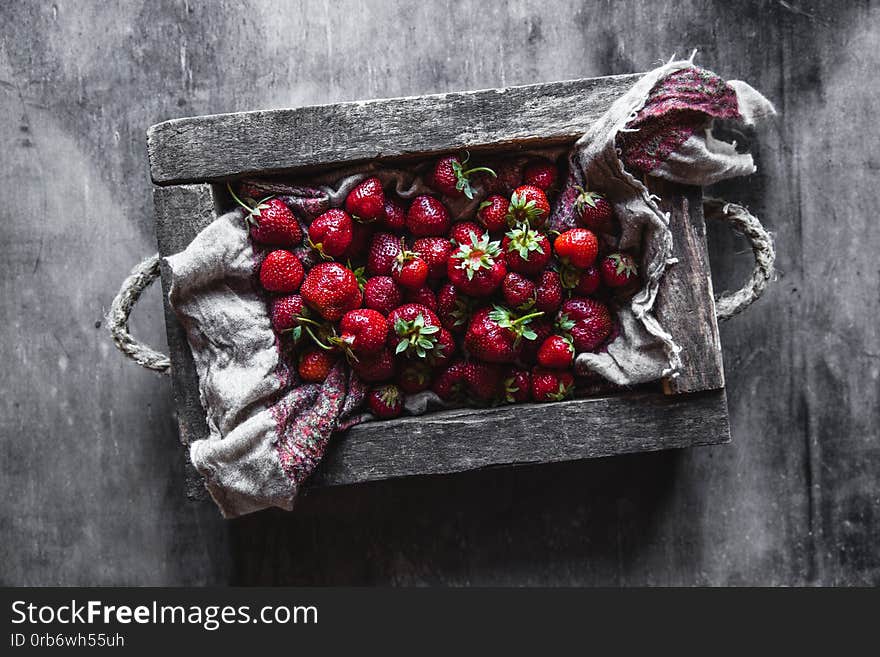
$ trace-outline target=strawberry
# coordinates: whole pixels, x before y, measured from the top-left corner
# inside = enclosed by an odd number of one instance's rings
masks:
[[[417,304],[404,304],[391,312],[388,317],[391,328],[387,341],[389,348],[394,349],[395,355],[403,354],[409,357],[427,358],[437,345],[441,326],[437,315],[427,307]]]
[[[467,362],[464,368],[464,379],[471,395],[480,401],[494,401],[499,397],[502,383],[500,367],[494,365],[475,361]]]
[[[428,389],[431,385],[433,373],[432,367],[427,363],[423,361],[407,361],[402,367],[396,379],[399,386],[406,394],[415,394]]]
[[[519,273],[513,272],[509,272],[504,278],[501,286],[502,294],[507,305],[518,310],[526,310],[532,307],[535,302],[535,283]]]
[[[353,238],[353,227],[351,218],[345,211],[338,209],[331,209],[316,218],[308,228],[309,245],[320,253],[322,257],[327,259],[341,257],[350,246]]]
[[[302,285],[301,294],[305,302],[326,320],[337,321],[348,311],[358,308],[361,304],[362,296],[355,274],[349,269],[335,262],[324,262],[316,265],[309,271]]]
[[[434,348],[429,354],[429,361],[433,364],[441,363],[452,357],[456,350],[456,342],[450,331],[445,328],[441,328],[437,335],[436,343]]]
[[[422,195],[415,198],[407,211],[406,220],[406,228],[414,237],[421,237],[444,236],[450,229],[450,215],[445,206],[438,200],[432,196]]]
[[[563,299],[563,292],[559,274],[551,270],[545,270],[540,277],[536,289],[536,296],[535,305],[536,309],[549,314],[554,312],[561,306]]]
[[[524,363],[537,364],[537,354],[540,347],[546,338],[553,334],[554,330],[554,324],[549,320],[542,317],[531,321],[529,326],[536,336],[535,340],[524,340],[520,357]]]
[[[403,395],[401,390],[395,384],[386,384],[374,388],[367,394],[367,403],[370,410],[378,419],[392,419],[397,417],[402,413],[403,407]]]
[[[260,282],[263,288],[270,292],[285,293],[295,292],[299,288],[303,278],[303,267],[301,261],[291,252],[284,250],[275,250],[268,254],[260,266],[259,275]]]
[[[394,199],[386,197],[384,207],[384,215],[381,222],[382,229],[394,232],[402,232],[405,228],[405,218],[406,214],[402,205]]]
[[[438,314],[444,327],[455,333],[463,332],[467,327],[473,308],[473,303],[469,298],[462,295],[452,283],[447,283],[438,291],[437,300]]]
[[[603,195],[596,192],[585,190],[582,186],[575,187],[579,193],[574,202],[575,215],[583,226],[597,232],[609,233],[614,231],[613,212],[611,205]]]
[[[560,328],[571,335],[577,353],[595,351],[611,334],[613,324],[609,309],[601,302],[585,297],[574,297],[563,303],[557,323]]]
[[[575,274],[573,281],[572,293],[579,296],[590,296],[596,293],[600,286],[601,281],[599,269],[594,265],[582,270],[573,270]]]
[[[570,371],[551,370],[537,367],[531,371],[531,386],[532,398],[537,402],[560,401],[572,395],[574,384],[574,378]]]
[[[478,240],[472,240],[470,244],[460,244],[448,260],[447,273],[450,281],[463,293],[477,297],[483,297],[491,295],[500,285],[507,271],[499,242],[490,240],[487,234]]]
[[[248,197],[249,203],[245,203],[236,195],[231,186],[227,183],[227,189],[237,204],[246,210],[246,219],[250,227],[250,233],[253,240],[262,244],[289,248],[299,245],[302,240],[302,231],[296,218],[288,206],[278,198],[268,198],[258,202]]]
[[[406,290],[405,297],[406,303],[414,303],[422,305],[428,308],[436,313],[438,308],[437,299],[435,294],[431,288],[427,286],[423,286],[413,290]]]
[[[352,240],[348,247],[339,259],[342,260],[352,260],[361,259],[367,251],[374,232],[374,225],[357,221],[352,221]]]
[[[443,401],[454,401],[462,398],[467,390],[466,372],[468,367],[468,363],[461,359],[457,359],[450,364],[446,369],[442,371],[432,385],[432,389]]]
[[[477,184],[489,194],[495,194],[508,195],[516,188],[522,184],[523,174],[523,167],[521,162],[517,161],[510,161],[495,167],[496,175],[493,176],[486,173],[478,173],[476,180]]]
[[[557,179],[558,175],[556,166],[548,160],[542,158],[531,162],[526,166],[523,176],[523,182],[527,185],[538,187],[546,192],[553,187]]]
[[[507,228],[507,215],[509,210],[510,204],[509,200],[502,196],[497,194],[493,194],[480,204],[477,214],[477,218],[488,231],[495,233],[501,232]]]
[[[429,268],[428,273],[428,278],[436,280],[445,277],[446,273],[447,261],[453,250],[453,246],[449,240],[443,237],[428,237],[415,240],[412,249],[420,258],[426,262]]]
[[[519,317],[506,308],[497,305],[492,308],[482,308],[475,313],[465,335],[464,344],[469,353],[480,360],[496,363],[507,363],[515,361],[520,356],[523,340],[535,340],[536,334],[527,326],[532,319],[543,314],[539,312]]]
[[[507,217],[508,225],[512,227],[525,223],[534,228],[541,228],[549,218],[551,209],[544,191],[538,187],[530,185],[522,185],[515,190],[511,196]]]
[[[582,228],[574,228],[564,232],[555,238],[554,245],[557,255],[564,263],[568,263],[577,268],[584,269],[591,266],[595,262],[598,252],[598,242],[596,236],[589,230]]]
[[[298,361],[298,372],[301,380],[305,382],[318,383],[323,382],[336,362],[337,354],[317,347],[310,347],[302,352]]]
[[[383,348],[373,353],[360,356],[357,361],[351,361],[351,368],[360,379],[365,382],[371,383],[387,381],[394,377],[396,370],[396,362],[392,353],[387,347]]]
[[[625,253],[615,253],[607,256],[602,260],[600,265],[602,282],[607,286],[613,288],[617,288],[626,286],[638,279],[638,268],[633,258],[629,255]]]
[[[274,298],[271,303],[270,308],[270,317],[272,326],[274,331],[279,334],[290,333],[294,341],[298,341],[302,334],[300,319],[304,316],[305,310],[303,300],[301,296],[297,294],[283,296]]]
[[[375,276],[367,279],[364,289],[364,306],[371,309],[376,310],[385,315],[387,315],[402,302],[402,292],[391,276]]]
[[[502,243],[502,249],[505,255],[505,261],[509,270],[530,276],[535,276],[546,267],[552,256],[551,244],[546,235],[530,228],[528,224],[520,224],[505,234]]]
[[[382,348],[386,340],[389,329],[389,323],[383,315],[375,310],[362,308],[348,311],[341,319],[339,325],[340,336],[332,340],[337,344],[356,357],[362,354],[370,354]]]
[[[470,244],[472,240],[471,235],[475,235],[479,240],[486,234],[486,230],[477,223],[470,221],[461,221],[454,224],[450,230],[449,237],[456,245],[463,244]]]
[[[349,215],[362,222],[371,222],[383,217],[385,213],[385,198],[381,182],[377,177],[369,177],[356,186],[348,195],[345,202],[345,209]]]
[[[575,353],[571,338],[566,336],[552,335],[544,340],[538,351],[537,357],[539,365],[545,368],[554,369],[567,369],[571,367]]]
[[[391,276],[395,261],[402,250],[401,237],[385,232],[378,232],[373,235],[369,248],[366,266],[366,273],[370,276]]]
[[[529,371],[515,366],[510,366],[505,372],[503,380],[503,389],[504,401],[511,403],[520,403],[529,401],[531,394],[531,379]]]
[[[408,289],[417,289],[424,286],[428,276],[429,270],[428,264],[414,252],[406,250],[401,250],[396,259],[392,268],[392,278],[402,287]]]
[[[473,199],[474,191],[469,179],[470,174],[481,172],[492,176],[496,175],[494,171],[486,167],[465,168],[470,157],[466,157],[463,161],[457,156],[451,155],[444,157],[437,161],[428,179],[430,186],[438,192],[450,197],[459,197],[463,195],[469,199]]]

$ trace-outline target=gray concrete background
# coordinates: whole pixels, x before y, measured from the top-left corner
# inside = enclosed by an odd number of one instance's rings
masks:
[[[0,584],[737,584],[880,584],[880,382],[877,202],[880,143],[875,125],[880,61],[880,9],[876,2],[526,2],[119,2],[7,2],[0,5],[0,175],[4,189],[0,221],[0,342],[3,348],[0,394]],[[143,131],[152,123],[179,116],[497,86],[645,70],[675,52],[685,54],[699,47],[698,62],[728,77],[746,79],[777,103],[780,119],[748,135],[760,173],[713,191],[750,204],[777,237],[779,278],[759,305],[721,328],[734,442],[728,446],[560,465],[394,482],[314,493],[295,514],[268,512],[227,524],[210,505],[186,502],[168,380],[130,365],[112,348],[101,320],[119,283],[133,264],[156,249]],[[736,286],[751,266],[743,241],[713,227],[709,245],[717,288]],[[133,332],[155,346],[165,346],[160,294],[152,289],[135,313]]]

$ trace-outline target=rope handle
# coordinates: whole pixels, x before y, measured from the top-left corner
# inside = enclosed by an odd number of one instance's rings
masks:
[[[755,257],[755,266],[746,285],[736,292],[725,292],[716,298],[716,315],[719,320],[726,320],[743,311],[761,296],[773,273],[775,254],[772,239],[758,219],[742,206],[715,199],[707,199],[704,203],[705,218],[723,221],[744,235],[749,241]],[[143,367],[168,374],[171,366],[169,357],[137,341],[129,332],[128,321],[131,312],[143,292],[160,276],[159,255],[155,253],[136,266],[124,281],[110,308],[107,319],[112,339],[118,348],[133,361]]]
[[[111,304],[107,319],[108,326],[113,342],[125,355],[143,367],[166,374],[170,373],[171,363],[169,357],[137,341],[129,331],[128,322],[130,313],[142,294],[160,275],[160,259],[158,253],[147,258],[136,266],[125,280]]]
[[[735,292],[725,292],[716,297],[716,317],[721,321],[729,319],[743,311],[762,295],[774,272],[775,252],[771,235],[764,228],[760,221],[743,206],[717,199],[705,199],[703,205],[705,218],[717,220],[725,222],[738,232],[742,233],[749,242],[755,259],[755,265],[749,278],[745,285]]]

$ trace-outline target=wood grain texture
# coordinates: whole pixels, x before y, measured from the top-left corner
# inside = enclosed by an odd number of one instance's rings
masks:
[[[729,431],[726,402],[723,390],[708,393],[671,397],[660,394],[629,394],[545,404],[524,404],[482,409],[459,409],[360,425],[335,438],[331,449],[309,482],[315,486],[342,485],[410,476],[458,473],[492,466],[548,463],[729,442]]]
[[[659,196],[661,210],[670,213],[670,226],[673,236],[673,256],[679,261],[668,269],[658,293],[655,310],[658,320],[673,336],[681,349],[682,368],[679,377],[664,381],[664,389],[671,394],[724,388],[724,378],[721,345],[717,323],[706,241],[706,230],[702,207],[702,189],[684,189],[656,179],[650,181],[651,191]]]
[[[7,362],[0,374],[0,493],[8,502],[0,512],[0,583],[11,585],[179,584],[397,585],[880,585],[880,432],[880,359],[877,183],[880,5],[831,1],[675,2],[542,0],[509,2],[359,3],[346,12],[327,0],[280,3],[234,0],[89,4],[0,2],[0,133],[4,146],[0,172],[15,201],[0,206],[0,339]],[[728,78],[746,79],[777,105],[778,120],[731,136],[755,154],[758,173],[708,191],[749,206],[776,236],[778,278],[754,307],[720,327],[733,438],[729,445],[326,488],[306,494],[295,513],[263,513],[228,524],[208,505],[181,501],[184,474],[169,381],[128,364],[109,343],[102,316],[130,266],[155,250],[152,196],[144,143],[144,128],[173,117],[505,86],[642,71],[697,47],[697,61]],[[752,265],[748,246],[724,227],[707,226],[715,290],[736,289]],[[159,289],[146,293],[131,320],[134,334],[159,349],[166,338]]]
[[[223,179],[248,174],[266,175],[324,166],[340,162],[360,162],[419,155],[440,150],[480,150],[486,148],[541,145],[574,141],[639,76],[626,75],[506,88],[349,103],[178,119],[155,125],[147,132],[152,181],[160,185]]]

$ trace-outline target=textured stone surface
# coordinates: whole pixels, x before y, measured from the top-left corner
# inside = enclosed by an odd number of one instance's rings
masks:
[[[4,2],[0,8],[0,136],[4,149],[0,170],[7,191],[0,218],[1,339],[7,363],[0,374],[0,493],[0,582],[7,584],[173,583],[712,584],[880,584],[880,435],[880,341],[875,193],[880,147],[873,115],[878,89],[880,7],[867,3],[802,2],[710,3],[513,2],[486,9],[485,3],[360,3],[344,12],[330,2],[306,2],[300,12],[271,3],[128,2],[100,10],[61,0],[52,3]],[[98,322],[131,264],[156,249],[144,130],[153,123],[182,116],[500,86],[638,71],[695,47],[702,51],[698,61],[727,77],[746,79],[775,102],[782,115],[775,123],[736,138],[754,149],[760,173],[711,191],[751,205],[777,237],[779,278],[755,308],[721,326],[733,442],[726,446],[330,489],[310,494],[295,514],[267,513],[225,524],[211,505],[186,503],[168,380],[125,363]],[[751,264],[743,241],[709,225],[710,256],[717,291],[738,284]],[[132,323],[137,336],[164,347],[163,309],[156,289],[147,294]]]

